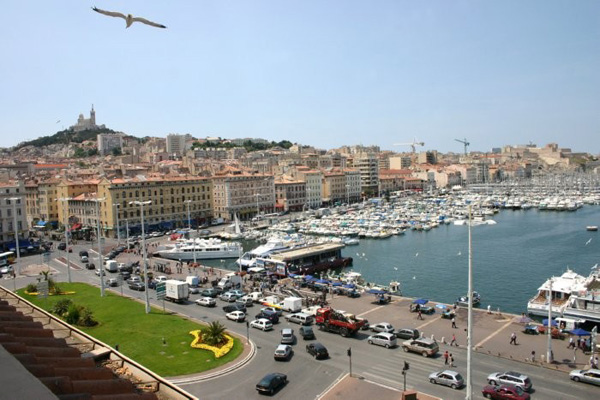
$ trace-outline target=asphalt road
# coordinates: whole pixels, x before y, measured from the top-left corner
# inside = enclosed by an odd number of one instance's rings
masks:
[[[250,339],[257,345],[257,352],[254,358],[242,368],[231,373],[198,383],[181,385],[188,391],[204,399],[249,399],[260,398],[255,389],[255,384],[268,372],[282,372],[288,374],[289,384],[274,396],[283,399],[311,399],[323,392],[337,379],[349,370],[348,346],[352,348],[352,373],[387,386],[401,389],[404,385],[401,371],[405,360],[411,365],[406,378],[406,387],[446,399],[464,399],[466,390],[454,390],[429,383],[428,376],[431,372],[445,369],[441,354],[434,358],[427,358],[411,353],[404,353],[400,347],[391,349],[370,345],[366,342],[367,332],[361,332],[354,338],[344,338],[336,334],[318,331],[315,326],[316,339],[328,348],[330,356],[328,360],[316,360],[306,353],[305,342],[297,333],[299,326],[282,319],[273,331],[265,332],[250,328]],[[480,391],[486,383],[486,376],[493,372],[513,370],[529,375],[533,383],[532,399],[593,399],[599,396],[599,387],[570,381],[567,374],[533,365],[473,352],[473,398],[483,398]],[[245,337],[247,332],[246,325],[227,320],[221,307],[228,303],[218,300],[215,308],[198,307],[193,301],[199,295],[191,295],[190,303],[182,305],[166,303],[168,309],[207,322],[218,319],[229,329]],[[294,328],[297,338],[292,359],[288,361],[274,361],[273,353],[280,340],[280,329],[288,326]],[[454,354],[457,367],[453,369],[461,373],[466,379],[466,349],[449,348],[442,344],[440,353],[448,349]],[[99,285],[99,278],[93,270],[71,270],[71,280]],[[53,277],[58,281],[67,281],[66,266],[54,259],[65,256],[65,252],[53,251],[49,265],[59,272]],[[90,258],[95,264],[97,255],[88,243],[73,246],[70,261],[83,267],[79,261],[78,252],[84,249],[90,251]],[[10,289],[14,285],[18,288],[35,281],[35,277],[18,277],[13,284],[10,279],[4,279],[2,284]],[[27,256],[21,258],[21,265],[41,264],[41,256]],[[122,292],[135,298],[144,299],[144,292],[131,291],[126,285]],[[155,301],[155,291],[150,290],[151,303],[162,308],[162,302]],[[250,318],[259,312],[260,306],[256,305],[248,309]],[[115,292],[120,293],[120,288],[112,288]]]

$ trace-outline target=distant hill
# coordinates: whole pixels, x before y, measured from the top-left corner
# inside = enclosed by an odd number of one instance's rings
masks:
[[[29,141],[19,143],[14,149],[16,150],[28,146],[41,147],[56,144],[81,143],[88,140],[97,141],[97,135],[101,133],[117,133],[109,128],[102,128],[104,129],[87,130],[76,132],[69,130],[60,131],[51,136],[45,136]]]

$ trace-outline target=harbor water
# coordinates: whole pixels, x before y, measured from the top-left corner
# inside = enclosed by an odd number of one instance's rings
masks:
[[[472,255],[474,290],[480,293],[482,299],[480,307],[484,308],[491,304],[492,309],[519,314],[526,311],[528,301],[548,278],[561,275],[567,268],[587,277],[592,266],[600,262],[600,232],[592,232],[585,230],[587,225],[600,225],[600,206],[587,205],[574,212],[539,211],[535,209],[514,211],[504,210],[490,218],[496,221],[496,225],[481,225],[472,227]],[[404,296],[426,298],[434,302],[453,303],[458,297],[467,294],[468,266],[468,227],[450,224],[427,231],[407,231],[405,235],[395,236],[385,239],[361,239],[359,245],[348,246],[342,251],[343,255],[354,259],[352,270],[361,273],[366,281],[386,286],[392,281],[399,281]],[[235,269],[235,260],[219,261],[213,260],[205,264]],[[243,249],[252,249],[247,242]]]

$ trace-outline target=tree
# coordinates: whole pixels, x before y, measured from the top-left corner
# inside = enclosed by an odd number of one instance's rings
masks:
[[[112,149],[112,155],[114,156],[118,156],[122,155],[122,151],[121,148],[117,147],[116,147]]]
[[[204,332],[202,338],[205,343],[212,346],[215,346],[223,342],[226,328],[221,322],[217,321],[212,321],[209,325]]]

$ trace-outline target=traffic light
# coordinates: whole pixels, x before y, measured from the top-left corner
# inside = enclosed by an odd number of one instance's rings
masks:
[[[404,366],[403,371],[405,371],[409,370],[409,365],[405,360],[404,362]]]
[[[351,357],[352,354],[351,349],[350,347],[349,349],[348,347],[347,352],[348,357]]]

